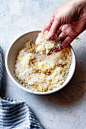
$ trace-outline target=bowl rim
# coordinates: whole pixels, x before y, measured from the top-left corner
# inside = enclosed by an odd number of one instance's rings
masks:
[[[69,83],[73,76],[75,71],[76,65],[76,59],[74,50],[72,46],[70,45],[71,46],[71,50],[74,56],[74,61],[75,65],[74,63],[74,69],[71,76],[68,81],[67,81],[65,85],[64,86],[64,82],[59,88],[56,88],[53,90],[45,92],[42,92],[32,91],[29,89],[23,86],[14,79],[10,72],[8,65],[8,58],[9,52],[13,45],[14,43],[15,45],[15,42],[23,36],[30,33],[36,32],[38,31],[39,32],[41,31],[39,30],[35,31],[32,31],[24,34],[19,37],[10,44],[6,53],[5,60],[5,66],[8,74],[11,79],[14,83],[15,84],[19,87],[25,91],[26,91],[33,94],[41,95],[45,95],[52,94],[62,89],[63,88]]]

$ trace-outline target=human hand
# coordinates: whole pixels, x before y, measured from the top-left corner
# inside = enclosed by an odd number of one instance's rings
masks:
[[[69,2],[63,5],[56,10],[52,15],[50,19],[45,26],[42,31],[43,34],[47,29],[49,32],[47,36],[46,35],[46,40],[47,40],[51,39],[55,34],[61,39],[62,42],[61,47],[60,51],[61,50],[68,46],[78,35],[86,29],[86,0],[77,0],[79,1],[74,0],[70,0]],[[55,49],[54,52],[58,52],[59,50],[60,49]]]

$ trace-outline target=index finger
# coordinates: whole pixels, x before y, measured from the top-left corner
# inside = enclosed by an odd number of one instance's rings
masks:
[[[45,31],[48,30],[49,31],[51,27],[54,20],[54,16],[51,16],[50,20],[48,21],[42,30],[43,35]]]

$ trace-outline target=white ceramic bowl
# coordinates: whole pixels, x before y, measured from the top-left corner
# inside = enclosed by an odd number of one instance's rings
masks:
[[[75,55],[73,50],[71,46],[72,54],[72,63],[69,70],[69,73],[64,83],[58,88],[54,90],[45,92],[38,92],[32,91],[24,87],[23,86],[23,85],[18,83],[14,73],[14,69],[16,57],[20,49],[21,50],[23,48],[24,44],[25,43],[29,40],[33,40],[35,43],[36,37],[37,39],[38,33],[41,31],[35,31],[27,33],[20,37],[14,42],[11,44],[6,54],[5,63],[6,69],[10,77],[16,85],[23,89],[24,90],[30,93],[42,95],[50,94],[58,91],[67,85],[68,83],[71,79],[74,73],[76,64]]]

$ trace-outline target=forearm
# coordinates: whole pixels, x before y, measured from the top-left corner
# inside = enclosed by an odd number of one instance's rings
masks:
[[[75,5],[79,7],[77,8],[84,8],[82,7],[86,6],[86,0],[69,0],[72,1],[73,4],[77,4]]]
[[[81,19],[85,21],[85,25],[86,23],[86,0],[76,0],[78,1],[74,0],[69,0],[73,2],[70,2],[73,4],[70,6],[74,7],[74,5],[76,9],[75,9],[77,13],[78,16],[75,17],[79,18],[80,17]],[[86,25],[85,27],[86,30]],[[81,15],[82,16],[80,16],[80,15]]]

